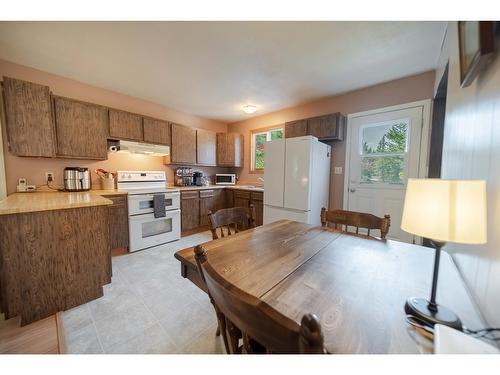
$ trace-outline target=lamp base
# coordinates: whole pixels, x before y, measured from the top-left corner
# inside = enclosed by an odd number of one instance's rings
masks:
[[[458,330],[462,332],[462,324],[457,315],[447,308],[437,304],[437,311],[431,311],[428,307],[429,301],[423,298],[410,297],[406,302],[405,307],[405,312],[418,318],[425,322],[430,326],[434,326],[436,324],[440,324],[448,326]]]

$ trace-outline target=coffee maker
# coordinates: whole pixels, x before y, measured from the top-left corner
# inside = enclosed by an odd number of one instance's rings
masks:
[[[176,169],[174,184],[177,186],[189,186],[193,185],[193,172],[192,168],[188,167],[180,167]]]
[[[199,171],[195,171],[193,174],[193,184],[197,186],[202,186],[206,185],[206,176],[205,178],[203,172]]]

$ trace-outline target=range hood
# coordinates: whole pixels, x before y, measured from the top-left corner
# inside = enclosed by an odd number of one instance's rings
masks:
[[[158,145],[142,143],[129,141],[125,141],[121,140],[119,143],[118,152],[123,153],[131,153],[147,155],[152,156],[166,156],[170,154],[170,150],[169,146],[162,145]]]

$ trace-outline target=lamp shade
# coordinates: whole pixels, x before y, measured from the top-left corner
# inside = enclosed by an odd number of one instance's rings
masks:
[[[410,233],[438,241],[471,244],[477,244],[486,243],[487,239],[486,210],[486,186],[484,180],[453,180],[431,179],[408,179],[401,228]]]

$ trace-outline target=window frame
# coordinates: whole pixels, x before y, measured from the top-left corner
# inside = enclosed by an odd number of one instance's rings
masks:
[[[281,125],[276,125],[262,128],[258,128],[250,130],[250,165],[249,172],[252,174],[264,174],[264,168],[255,168],[255,136],[261,134],[266,134],[266,141],[271,140],[271,132],[278,130],[281,130],[283,134],[283,139],[285,138],[284,135],[285,128],[284,124],[279,124]]]

